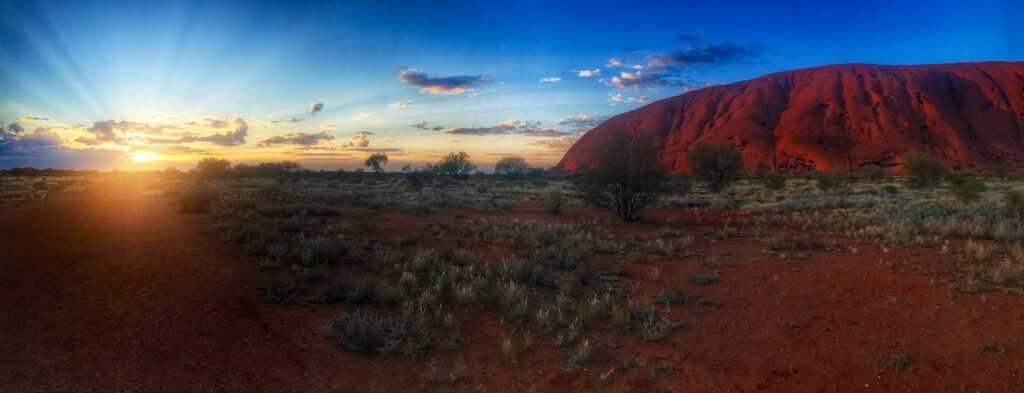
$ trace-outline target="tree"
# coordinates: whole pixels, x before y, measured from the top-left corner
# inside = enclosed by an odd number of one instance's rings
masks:
[[[495,173],[504,177],[513,178],[520,177],[526,175],[530,169],[525,160],[521,157],[515,156],[505,157],[497,162],[495,166]]]
[[[383,172],[383,167],[388,161],[388,155],[381,153],[373,153],[365,160],[364,165],[369,168],[378,173]]]
[[[458,153],[450,153],[444,156],[437,164],[427,167],[432,171],[442,175],[455,176],[464,176],[473,172],[477,167],[469,161],[469,155],[463,151]]]
[[[212,180],[226,177],[229,172],[231,163],[228,160],[215,158],[203,158],[198,162],[195,171],[200,180]]]
[[[940,164],[936,158],[926,153],[918,151],[911,151],[904,154],[902,165],[905,172],[908,178],[908,185],[912,188],[927,188],[936,186],[940,183],[945,172],[944,167]]]
[[[630,140],[623,132],[612,135],[601,143],[595,152],[591,163],[583,169],[581,183],[581,188],[586,199],[596,207],[615,211],[623,221],[633,221],[642,208],[655,202],[665,190],[666,169],[658,157],[658,151],[651,137],[643,136]]]
[[[690,172],[693,177],[706,183],[709,192],[719,193],[740,177],[740,172],[744,165],[742,153],[732,145],[727,143],[717,144],[705,142],[699,142],[688,150],[687,155],[691,167]]]

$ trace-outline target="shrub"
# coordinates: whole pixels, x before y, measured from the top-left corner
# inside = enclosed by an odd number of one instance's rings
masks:
[[[517,178],[526,175],[530,169],[525,160],[521,157],[515,156],[505,157],[497,162],[495,166],[495,174],[510,178]]]
[[[387,327],[385,322],[376,316],[366,312],[356,312],[342,315],[328,322],[324,329],[324,336],[339,345],[354,352],[365,354],[378,354],[384,343],[384,337]]]
[[[888,175],[884,168],[878,165],[874,164],[868,164],[860,167],[858,174],[860,178],[865,181],[877,183],[887,179]]]
[[[902,166],[908,178],[908,185],[913,188],[928,188],[938,185],[946,171],[935,157],[923,152],[915,151],[911,151],[904,154]]]
[[[729,184],[740,177],[740,172],[744,165],[742,153],[732,145],[727,143],[715,144],[704,142],[699,142],[688,150],[687,157],[691,166],[691,176],[706,183],[709,191],[715,193],[720,192],[729,186]]]
[[[822,193],[837,192],[841,192],[847,189],[849,179],[845,174],[836,172],[837,173],[824,173],[816,175],[816,186]]]
[[[469,155],[463,151],[458,153],[450,153],[446,155],[436,164],[427,168],[434,172],[442,175],[453,176],[463,176],[471,174],[477,167],[469,161]]]
[[[375,172],[383,172],[383,165],[387,164],[388,160],[388,155],[381,153],[372,153],[365,161],[363,165],[371,169]]]
[[[689,303],[690,297],[687,293],[683,292],[671,291],[665,290],[656,297],[655,302],[659,304],[672,305],[684,305]]]
[[[692,188],[692,182],[690,178],[686,176],[678,175],[676,176],[671,176],[668,181],[668,192],[674,195],[681,196],[687,194]]]
[[[192,185],[185,188],[179,192],[177,196],[178,200],[178,205],[181,210],[188,213],[206,213],[210,207],[219,197],[219,193],[214,189],[210,187],[201,185]]]
[[[1015,189],[1006,193],[1004,197],[1004,203],[1010,216],[1019,219],[1024,219],[1024,189]]]
[[[582,190],[588,201],[596,207],[614,210],[623,221],[631,221],[635,219],[639,210],[655,202],[664,190],[665,168],[658,158],[658,152],[651,137],[639,137],[630,141],[624,132],[618,132],[606,139],[598,148],[589,166],[584,169],[581,184]]]
[[[961,175],[952,175],[947,180],[949,191],[961,202],[969,204],[978,200],[983,192],[987,191],[987,187],[983,180],[977,177]]]
[[[592,355],[592,347],[589,340],[583,340],[577,347],[575,353],[565,362],[565,369],[570,371],[575,370],[585,365],[590,362]]]
[[[563,206],[566,202],[566,198],[564,192],[557,188],[550,188],[544,192],[543,197],[544,207],[544,211],[549,214],[561,214],[563,210]]]
[[[779,172],[773,171],[763,171],[760,177],[760,181],[764,188],[769,191],[778,191],[784,189],[786,184],[786,179],[785,175]]]
[[[197,164],[195,171],[197,177],[201,180],[213,180],[226,177],[230,171],[230,162],[224,159],[210,158],[202,158]]]

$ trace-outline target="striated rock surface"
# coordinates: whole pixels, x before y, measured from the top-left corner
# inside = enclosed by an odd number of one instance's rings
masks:
[[[741,82],[705,88],[655,102],[632,111],[615,116],[583,135],[567,152],[553,171],[574,172],[590,161],[592,152],[610,133],[653,134],[660,145],[660,157],[674,173],[688,170],[685,151],[699,141],[732,143],[742,151],[747,169],[842,171],[855,170],[864,165],[898,166],[902,154],[911,150],[920,150],[935,155],[950,169],[979,170],[998,165],[1018,169],[1024,168],[1024,62],[985,62],[905,66],[889,66],[865,64],[832,65],[777,73]]]

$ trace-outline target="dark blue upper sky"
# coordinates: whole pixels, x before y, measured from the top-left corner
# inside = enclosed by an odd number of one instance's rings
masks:
[[[190,142],[206,140],[209,147],[193,154],[231,154],[242,160],[290,155],[286,147],[331,149],[332,154],[291,156],[343,163],[375,148],[423,160],[447,150],[463,149],[482,157],[530,151],[540,163],[554,160],[579,128],[653,100],[711,84],[727,83],[777,71],[835,63],[859,62],[901,64],[1024,59],[1024,6],[1018,1],[789,1],[555,2],[547,1],[355,2],[302,1],[284,2],[177,1],[129,2],[97,1],[0,1],[0,120],[31,130],[42,126],[55,132],[62,150],[78,148],[133,152],[145,148],[140,138],[81,144],[76,139],[97,137],[95,123],[110,120],[183,126],[200,118],[245,118],[250,142],[230,144],[199,136],[200,131],[218,132],[218,127],[181,131]],[[258,143],[274,136],[320,134],[330,135],[315,142]],[[165,148],[159,152],[170,162],[175,155]],[[8,155],[2,166],[21,164]],[[119,129],[141,135],[153,130]],[[323,103],[322,109],[311,111],[311,103]]]

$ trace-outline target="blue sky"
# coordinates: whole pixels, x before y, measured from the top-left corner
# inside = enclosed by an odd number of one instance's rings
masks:
[[[294,1],[290,2],[173,1],[149,2],[0,0],[0,118],[6,125],[0,167],[32,165],[83,168],[149,169],[172,165],[186,168],[203,156],[223,156],[237,162],[293,159],[313,168],[355,168],[370,152],[388,152],[394,164],[427,162],[448,151],[465,150],[484,166],[504,155],[519,154],[538,165],[551,165],[578,135],[607,116],[631,110],[647,102],[704,86],[732,82],[782,70],[838,63],[909,64],[1024,59],[1024,31],[1017,26],[1024,17],[1024,5],[1017,1],[845,2],[810,1],[658,2],[549,2],[545,1],[371,2]]]

